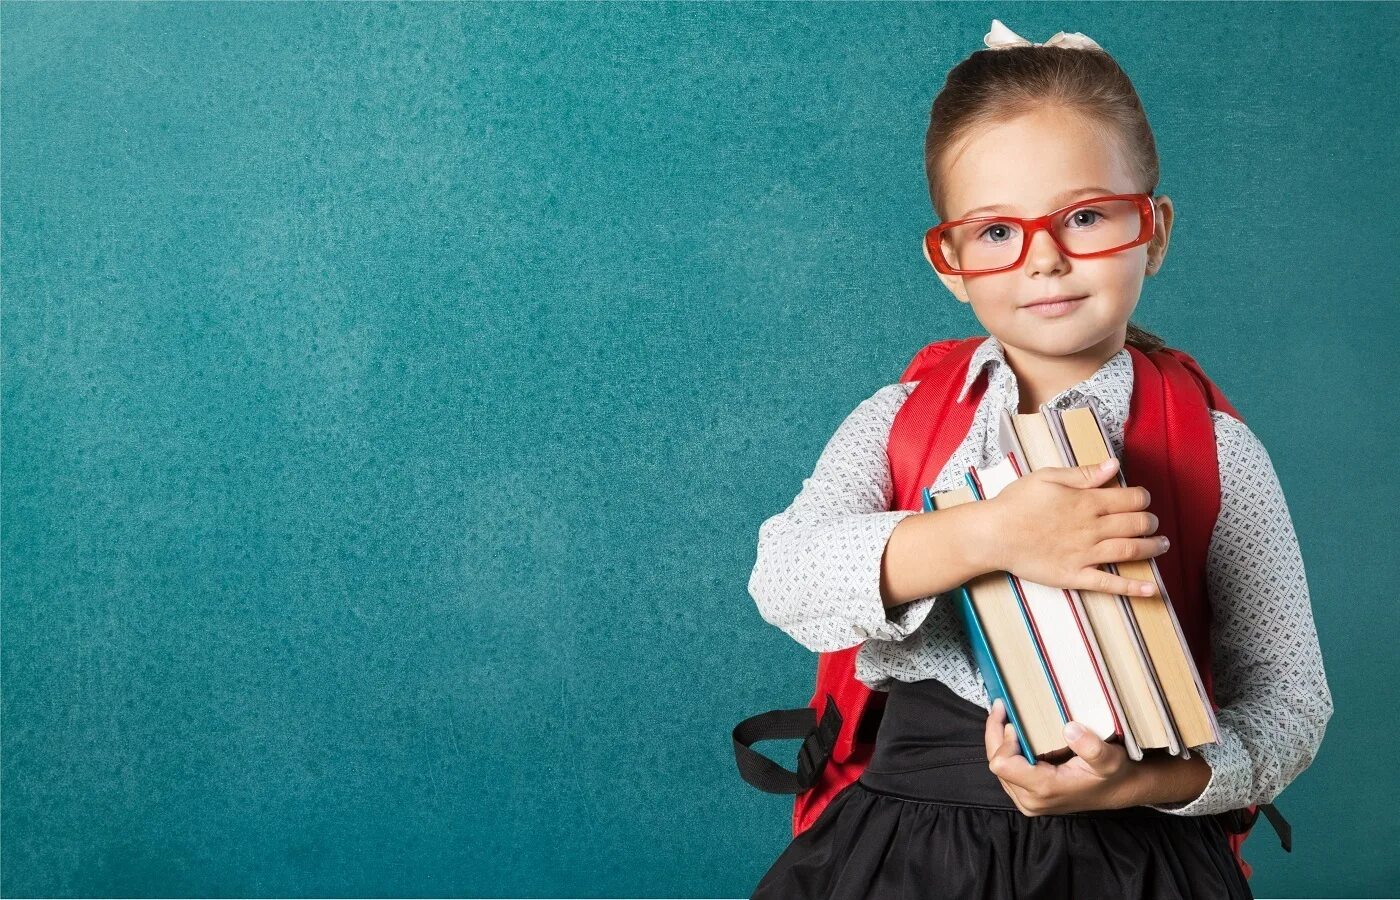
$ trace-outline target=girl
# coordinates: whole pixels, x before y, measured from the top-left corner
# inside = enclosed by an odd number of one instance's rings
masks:
[[[1222,497],[1206,565],[1220,742],[1201,745],[1188,760],[1158,754],[1133,763],[1120,745],[1065,727],[1075,758],[1059,766],[1022,758],[1000,704],[990,707],[951,600],[938,596],[982,573],[1004,570],[1047,585],[1140,594],[1152,590],[1098,566],[1165,553],[1142,488],[1106,486],[1115,468],[1043,468],[1018,479],[993,499],[929,513],[892,509],[887,440],[892,419],[916,383],[892,383],[864,401],[841,424],[790,507],[763,523],[749,589],[764,618],[816,653],[860,646],[856,678],[889,694],[870,763],[781,854],[755,890],[755,898],[1247,897],[1253,896],[1213,814],[1269,801],[1312,762],[1332,711],[1297,540],[1270,457],[1249,428],[1223,411],[1212,411]],[[1159,166],[1153,136],[1131,81],[1106,51],[1079,33],[1031,45],[994,20],[983,49],[954,67],[934,103],[924,153],[931,200],[942,223],[938,277],[990,334],[973,354],[961,391],[987,379],[971,428],[933,485],[935,492],[956,488],[969,465],[989,465],[1000,459],[996,424],[1001,407],[1031,414],[1044,402],[1064,409],[1094,398],[1120,454],[1135,372],[1125,343],[1150,353],[1163,342],[1130,322],[1145,278],[1163,265],[1173,218],[1171,199],[1155,195]],[[1128,240],[1104,236],[1127,202],[1145,215]],[[1054,212],[1048,228],[1028,229],[1024,221]],[[1005,214],[963,228],[950,223]]]

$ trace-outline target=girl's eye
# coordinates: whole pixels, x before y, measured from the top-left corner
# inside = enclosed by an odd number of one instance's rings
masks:
[[[1002,223],[998,222],[985,226],[978,235],[979,239],[985,239],[995,243],[1004,243],[1012,239],[1015,233],[1015,227],[1009,223]]]
[[[1100,219],[1104,218],[1103,214],[1097,210],[1091,208],[1075,209],[1070,215],[1068,223],[1072,225],[1077,222],[1083,226],[1087,226],[1095,224]]]

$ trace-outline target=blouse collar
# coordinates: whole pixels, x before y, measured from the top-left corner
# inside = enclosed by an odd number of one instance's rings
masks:
[[[1126,422],[1133,384],[1133,361],[1126,345],[1106,361],[1088,378],[1058,394],[1047,403],[1051,406],[1064,409],[1082,403],[1087,395],[1095,398],[1111,432],[1118,435]],[[1014,373],[1006,360],[1003,347],[995,336],[988,336],[978,347],[972,356],[958,399],[962,403],[982,370],[988,370],[988,392],[997,406],[1006,406],[1014,412],[1019,409],[1019,389]]]

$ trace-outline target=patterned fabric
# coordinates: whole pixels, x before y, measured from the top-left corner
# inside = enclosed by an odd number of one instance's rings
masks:
[[[1221,506],[1209,550],[1206,579],[1212,611],[1213,670],[1221,741],[1195,750],[1212,766],[1211,782],[1194,802],[1153,807],[1172,814],[1205,815],[1270,801],[1314,760],[1333,709],[1318,642],[1300,550],[1282,490],[1266,450],[1246,425],[1223,412],[1212,411],[1220,466]],[[990,704],[952,601],[931,595],[886,610],[880,596],[880,573],[885,544],[896,525],[913,511],[891,509],[893,490],[886,450],[892,420],[916,383],[893,383],[873,393],[841,423],[790,506],[759,526],[757,559],[747,586],[763,619],[814,652],[830,652],[863,643],[856,660],[856,678],[874,690],[887,690],[891,682],[936,678],[960,696],[989,710]],[[959,400],[985,368],[989,382],[968,434],[935,481],[934,493],[956,488],[969,465],[989,466],[999,458],[998,409],[1019,409],[1019,387],[998,340],[989,336],[974,353]],[[1132,356],[1123,348],[1084,381],[1053,397],[1049,405],[1066,409],[1094,395],[1116,452],[1120,453],[1133,384]]]

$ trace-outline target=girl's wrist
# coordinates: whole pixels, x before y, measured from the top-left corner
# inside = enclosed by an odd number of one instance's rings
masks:
[[[982,573],[1010,570],[1004,542],[1005,530],[1001,525],[1001,506],[995,497],[967,504],[975,538],[967,544],[974,556],[972,561],[978,571]]]
[[[1198,799],[1210,782],[1212,771],[1210,765],[1196,752],[1189,760],[1178,757],[1153,757],[1134,764],[1138,777],[1128,785],[1129,794],[1123,806],[1184,804]]]

